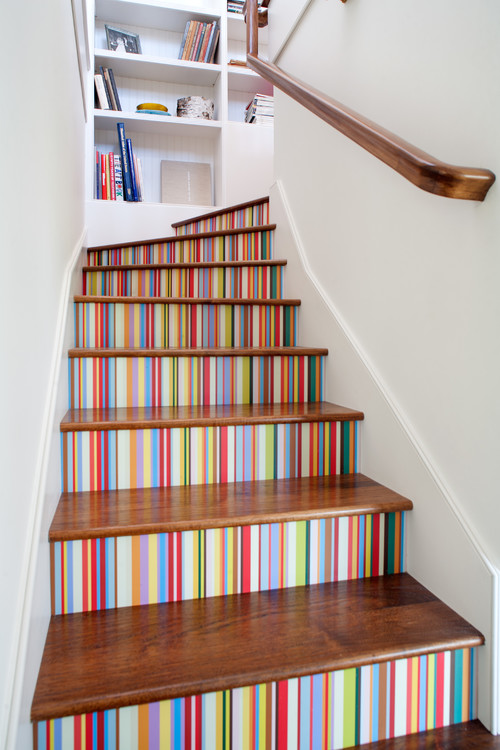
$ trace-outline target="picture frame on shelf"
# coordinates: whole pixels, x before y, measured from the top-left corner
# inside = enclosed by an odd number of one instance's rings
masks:
[[[107,44],[109,50],[123,53],[142,54],[140,39],[139,35],[123,29],[118,28],[105,24]]]

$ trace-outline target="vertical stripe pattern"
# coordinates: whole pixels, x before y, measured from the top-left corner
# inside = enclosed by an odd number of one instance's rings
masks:
[[[211,237],[186,238],[172,239],[168,241],[147,243],[129,246],[94,250],[90,249],[87,256],[89,266],[152,264],[159,264],[189,262],[206,262],[268,260],[273,258],[273,235],[272,230],[257,231]]]
[[[103,296],[134,296],[141,297],[226,298],[281,299],[283,295],[284,266],[258,266],[171,268],[150,268],[85,270],[83,274],[83,294]]]
[[[189,531],[60,542],[51,545],[51,575],[53,595],[53,615],[126,606],[151,604],[285,588],[375,576],[404,570],[404,541],[387,536],[386,530],[395,535],[402,526],[401,512],[396,512],[397,520],[381,514]]]
[[[136,357],[81,357],[69,359],[69,407],[78,409],[114,407],[190,406],[225,404],[256,404],[316,402],[324,399],[324,357],[311,355],[275,356],[203,356],[141,357],[139,352]]]
[[[62,469],[62,487],[64,492],[92,491],[146,487],[182,486],[192,484],[207,484],[352,473],[357,471],[358,455],[357,422],[320,422],[316,423],[164,428],[141,430],[123,430],[67,432],[61,433]]]
[[[477,716],[475,703],[477,654],[475,649],[461,649],[374,665],[212,693],[43,722],[35,724],[36,750],[65,750],[70,747],[89,750],[282,750],[340,750],[356,743],[366,743],[471,720]]]
[[[150,303],[132,302],[89,302],[75,302],[75,346],[85,348],[101,348],[120,347],[133,348],[148,347],[155,348],[273,346],[292,346],[296,344],[297,319],[298,306],[286,304],[212,304],[199,301],[188,303],[155,301]]]
[[[248,207],[239,210],[226,212],[216,216],[184,224],[176,228],[176,235],[183,235],[191,233],[207,232],[249,227],[269,224],[269,201]]]

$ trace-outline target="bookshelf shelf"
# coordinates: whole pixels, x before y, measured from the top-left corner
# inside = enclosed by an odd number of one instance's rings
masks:
[[[89,89],[94,90],[93,76],[100,68],[112,70],[122,110],[95,109],[89,123],[89,201],[104,205],[94,214],[100,217],[114,201],[95,200],[96,170],[95,149],[100,154],[119,153],[116,123],[123,122],[126,134],[132,141],[134,152],[141,161],[144,180],[144,200],[149,205],[161,209],[160,163],[164,160],[209,163],[211,168],[214,205],[238,203],[266,193],[272,181],[272,128],[247,125],[244,120],[246,106],[256,93],[272,94],[272,88],[250,69],[229,65],[230,58],[243,59],[245,54],[245,25],[243,17],[226,13],[226,0],[212,0],[209,8],[200,0],[175,1],[163,0],[95,0],[95,18],[93,32],[94,69],[89,72]],[[192,20],[209,24],[217,22],[221,31],[214,64],[178,59],[187,23]],[[214,120],[176,117],[178,99],[199,95],[214,102]],[[105,27],[107,24],[139,36],[142,54],[120,53],[108,49]],[[154,101],[167,106],[171,116],[136,113],[137,104]],[[125,202],[119,215],[126,214],[129,203]],[[145,209],[133,215],[152,216]],[[259,31],[265,45],[267,29]]]
[[[169,81],[173,83],[213,86],[220,76],[222,66],[216,64],[200,63],[175,59],[167,59],[153,56],[122,54],[107,50],[97,49],[95,53],[95,60],[96,66],[111,67],[115,75],[131,78],[162,82]]]
[[[169,117],[158,115],[141,115],[134,112],[94,110],[95,128],[101,130],[111,129],[116,132],[116,123],[124,122],[127,133],[137,133],[167,135],[175,137],[190,137],[214,139],[218,137],[222,127],[221,122],[187,118]]]

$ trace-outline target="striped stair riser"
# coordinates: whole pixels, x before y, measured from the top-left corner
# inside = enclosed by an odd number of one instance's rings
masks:
[[[257,260],[270,260],[273,256],[273,235],[272,230],[265,230],[238,234],[204,238],[171,240],[165,242],[142,244],[129,247],[120,247],[104,250],[88,250],[88,266],[152,264],[162,264],[180,262],[211,262]]]
[[[176,228],[176,234],[180,236],[192,233],[197,233],[217,231],[229,229],[244,228],[269,224],[269,202],[249,207],[248,208],[230,212],[210,218],[190,223]]]
[[[163,348],[199,347],[294,346],[296,342],[297,320],[297,306],[282,305],[231,305],[155,303],[76,302],[75,307],[75,346],[83,348],[140,347]]]
[[[221,268],[141,269],[114,271],[99,270],[83,272],[83,294],[103,296],[176,297],[194,298],[198,297],[272,299],[281,299],[283,295],[283,266],[260,266],[256,267]]]
[[[324,750],[338,749],[471,720],[476,717],[477,649],[461,649],[310,676],[223,691],[41,722],[35,726],[35,749],[40,750],[126,750],[220,750],[224,748],[239,750]]]
[[[179,428],[166,428],[139,430],[61,432],[62,468],[62,490],[67,492],[222,483],[296,477],[354,473],[358,465],[358,422],[320,422],[319,423]]]
[[[188,357],[139,357],[82,357],[69,359],[69,408],[87,408],[251,404],[316,402],[324,400],[324,356]]]
[[[51,545],[52,614],[61,614],[271,590],[404,572],[404,512],[393,513],[177,532],[136,536],[58,542]]]

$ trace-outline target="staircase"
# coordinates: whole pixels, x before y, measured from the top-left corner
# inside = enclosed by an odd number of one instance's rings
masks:
[[[35,749],[148,749],[239,750],[344,748],[476,719],[476,649],[484,641],[480,634],[405,572],[405,519],[412,502],[357,472],[363,413],[324,401],[324,349],[296,346],[300,300],[284,298],[284,262],[275,259],[267,198],[175,225],[176,237],[89,250],[82,295],[75,298],[75,348],[69,352],[69,410],[61,425],[61,499],[50,530],[52,616],[32,707]],[[449,747],[467,747],[454,739]]]

